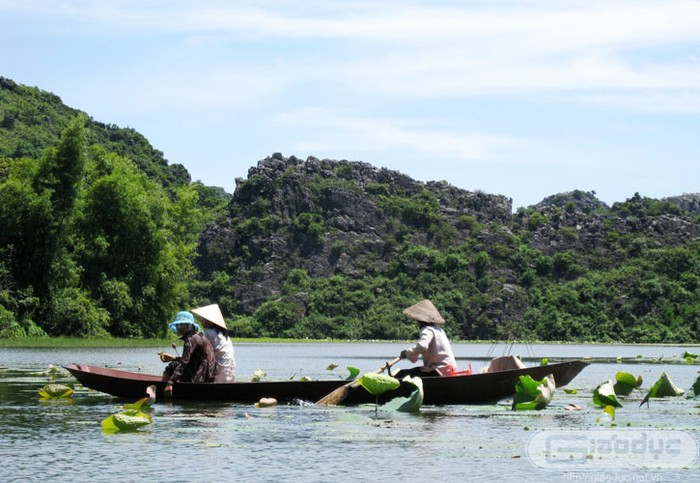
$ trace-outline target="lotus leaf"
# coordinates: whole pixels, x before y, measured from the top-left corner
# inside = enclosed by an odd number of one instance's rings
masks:
[[[615,392],[614,385],[610,379],[594,389],[593,394],[593,402],[596,406],[605,408],[607,406],[622,407],[622,405],[617,398]]]
[[[685,390],[678,388],[664,371],[661,376],[657,381],[650,389],[640,404],[640,406],[649,401],[650,398],[655,397],[676,397],[684,394]]]
[[[398,397],[393,399],[386,404],[382,406],[382,409],[389,410],[393,410],[401,412],[405,412],[416,413],[420,411],[424,397],[422,378],[407,376],[401,380],[408,384],[415,386],[416,388],[408,398],[404,397]]]
[[[624,396],[628,395],[635,389],[641,387],[643,380],[641,375],[635,379],[633,375],[629,373],[625,372],[617,372],[616,377],[616,382],[613,387],[616,395],[620,395]]]
[[[106,432],[126,432],[135,431],[139,428],[151,423],[151,419],[147,414],[136,411],[129,411],[112,415],[102,421],[102,429]]]
[[[350,366],[346,366],[349,372],[349,377],[348,375],[347,380],[352,380],[356,378],[359,374],[360,370],[358,368]]]
[[[339,366],[337,364],[331,363],[326,368],[326,370],[330,371],[335,369]]]
[[[151,385],[146,388],[147,397],[143,398],[132,404],[124,405],[125,409],[132,409],[137,410],[145,408],[149,408],[156,400],[156,385]]]
[[[606,405],[603,410],[607,414],[613,419],[611,420],[615,420],[615,412],[616,410],[614,406],[610,405]]]
[[[259,381],[267,376],[266,372],[262,370],[258,369],[256,369],[251,379],[251,382],[259,382]]]
[[[540,381],[534,380],[531,376],[527,375],[520,376],[519,380],[516,384],[515,389],[515,393],[512,406],[512,410],[529,410],[534,409],[539,410],[544,408],[551,402],[555,388],[555,383],[553,375],[549,374]]]
[[[700,397],[700,376],[699,374],[691,389],[689,392],[689,397],[693,397],[697,398]]]
[[[42,398],[46,399],[57,398],[66,398],[70,397],[74,393],[73,389],[67,386],[59,384],[48,384],[43,387],[39,392]]]
[[[361,376],[358,383],[371,394],[377,396],[382,394],[388,391],[397,389],[400,385],[400,382],[396,379],[390,376],[384,374],[368,373]]]

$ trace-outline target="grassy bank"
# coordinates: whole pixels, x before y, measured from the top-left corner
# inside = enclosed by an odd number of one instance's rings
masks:
[[[75,348],[79,347],[88,348],[158,348],[169,347],[174,342],[181,346],[181,341],[174,337],[163,339],[136,339],[102,338],[52,337],[28,338],[14,338],[0,339],[0,348]],[[363,343],[371,342],[382,343],[400,342],[405,343],[413,343],[413,341],[343,340],[319,339],[321,340],[299,339],[265,338],[232,338],[234,344],[259,343],[350,343],[354,342]],[[555,345],[564,344],[616,345],[637,346],[641,347],[648,346],[662,346],[666,345],[676,347],[700,348],[699,344],[650,344],[608,343],[539,341],[517,341],[518,344],[546,344]],[[505,341],[475,341],[453,340],[452,345],[465,344],[506,344],[511,342]]]
[[[0,339],[0,347],[5,348],[142,348],[158,348],[169,347],[173,342],[180,346],[182,342],[175,337],[166,339],[131,339],[109,338],[84,338],[62,337],[40,337],[38,338],[16,338]],[[334,342],[346,342],[348,341],[312,340],[261,338],[252,338],[250,339],[233,339],[233,343],[286,343],[317,342],[321,343]]]

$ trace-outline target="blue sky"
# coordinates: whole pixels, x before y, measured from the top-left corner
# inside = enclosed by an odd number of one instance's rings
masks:
[[[687,0],[395,1],[308,1],[0,0],[0,75],[57,94],[67,105],[84,111],[99,121],[137,129],[172,163],[182,163],[196,180],[234,192],[236,177],[246,177],[249,168],[276,151],[288,156],[357,160],[393,169],[422,181],[445,180],[459,188],[509,196],[515,208],[535,204],[547,196],[576,189],[595,192],[608,205],[638,193],[655,198],[700,192],[700,2]]]

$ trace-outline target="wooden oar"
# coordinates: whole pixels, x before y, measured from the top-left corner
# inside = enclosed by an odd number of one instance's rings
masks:
[[[315,403],[317,405],[337,405],[344,401],[352,390],[356,389],[359,385],[359,377],[349,383],[345,384],[322,398]],[[373,372],[378,374],[391,367],[402,359],[397,357],[376,370]]]

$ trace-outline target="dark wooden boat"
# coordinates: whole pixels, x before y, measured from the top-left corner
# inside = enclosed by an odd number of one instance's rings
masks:
[[[459,404],[477,404],[493,402],[513,395],[515,386],[520,376],[528,374],[538,381],[550,373],[554,376],[557,387],[567,385],[589,364],[581,359],[553,364],[492,372],[444,377],[422,377],[425,395],[423,404],[432,405]],[[273,381],[218,383],[175,383],[173,390],[173,399],[242,402],[247,403],[256,402],[263,398],[274,398],[281,402],[300,400],[314,402],[349,382],[344,380],[320,380],[316,381]],[[164,384],[160,376],[144,374],[80,364],[63,366],[85,387],[118,397],[137,399],[145,397],[147,386],[155,385],[157,398],[162,399]],[[360,387],[350,393],[343,403],[348,404],[374,403],[376,398]],[[380,396],[380,403],[398,396],[408,396],[413,388],[403,383],[400,388]]]

